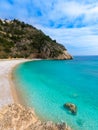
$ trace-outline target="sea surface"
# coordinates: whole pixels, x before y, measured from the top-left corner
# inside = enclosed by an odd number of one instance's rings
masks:
[[[98,130],[98,56],[78,56],[71,60],[41,60],[29,62],[24,63],[17,66],[13,73],[14,73],[15,83],[18,85],[16,86],[20,93],[21,93],[22,97],[28,106],[33,107],[36,113],[39,117],[40,119],[44,121],[63,122],[68,122],[66,123],[74,129],[72,130]],[[73,103],[77,106],[78,110],[76,115],[71,114],[70,112],[63,107],[64,103],[66,103],[69,102]]]

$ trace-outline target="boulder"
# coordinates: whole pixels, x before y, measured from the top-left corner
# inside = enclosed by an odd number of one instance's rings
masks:
[[[71,103],[65,103],[64,106],[64,108],[66,108],[73,114],[77,114],[77,106],[75,104]]]

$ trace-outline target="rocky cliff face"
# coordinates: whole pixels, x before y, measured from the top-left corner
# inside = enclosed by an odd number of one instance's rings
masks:
[[[69,54],[64,46],[56,42],[56,40],[52,40],[49,36],[45,35],[41,30],[39,30],[32,26],[24,23],[17,20],[7,21],[9,20],[0,20],[0,58],[7,58],[11,57],[18,58],[35,58],[52,59],[72,59],[72,56]]]
[[[0,130],[71,130],[71,128],[64,123],[60,124],[55,124],[51,122],[41,122],[35,115],[33,110],[29,108],[27,108],[19,104],[12,104],[7,106],[6,106],[1,109],[0,112]]]

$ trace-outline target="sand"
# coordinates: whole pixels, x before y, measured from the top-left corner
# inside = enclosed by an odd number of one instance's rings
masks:
[[[19,102],[18,99],[14,86],[12,86],[11,75],[11,73],[14,67],[19,64],[30,60],[24,59],[15,59],[13,60],[0,60],[0,108],[6,105],[11,104],[15,102]]]
[[[14,67],[19,64],[31,60],[21,59],[16,59],[11,60],[0,60],[0,130],[71,130],[71,128],[65,123],[60,124],[56,124],[51,122],[43,122],[39,120],[35,113],[33,109],[26,107],[26,105],[24,106],[21,104],[19,103],[21,103],[17,96],[18,95],[15,90],[15,86],[14,86],[11,78],[11,74]]]

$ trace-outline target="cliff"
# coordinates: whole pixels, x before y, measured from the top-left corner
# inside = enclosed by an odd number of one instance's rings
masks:
[[[0,58],[19,58],[35,58],[52,59],[72,59],[72,56],[69,54],[64,46],[56,42],[56,40],[52,40],[49,36],[45,35],[41,30],[39,30],[32,26],[28,24],[23,23],[25,22],[20,22],[19,20],[15,20],[15,19],[11,21],[5,20],[0,20]]]
[[[55,124],[51,122],[41,122],[35,115],[33,110],[29,108],[27,108],[19,104],[12,104],[7,106],[6,106],[1,109],[0,112],[0,130],[71,130],[71,128],[64,123],[60,124]]]

